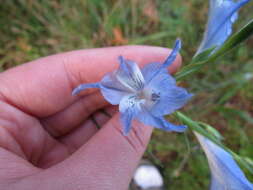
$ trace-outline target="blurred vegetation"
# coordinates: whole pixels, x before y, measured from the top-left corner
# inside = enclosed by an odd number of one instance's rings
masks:
[[[174,41],[179,36],[183,42],[182,55],[184,59],[184,64],[187,64],[194,53],[202,37],[208,12],[208,1],[198,0],[96,0],[89,1],[85,0],[53,0],[49,1],[43,0],[11,0],[1,1],[0,10],[0,69],[3,70],[43,56],[76,49],[131,44],[141,44],[171,47]],[[211,66],[202,70],[181,84],[195,93],[195,97],[183,110],[193,119],[206,122],[217,128],[225,138],[224,143],[236,152],[246,157],[253,158],[253,87],[252,83],[253,75],[253,38],[231,52]],[[206,189],[209,183],[209,172],[207,163],[203,153],[195,139],[189,131],[184,134],[168,133],[155,131],[145,156],[159,167],[166,180],[166,189],[185,189],[189,190]],[[252,16],[251,12],[253,1],[241,10],[240,17],[235,26],[235,31],[245,24]],[[249,179],[253,179],[250,175]]]

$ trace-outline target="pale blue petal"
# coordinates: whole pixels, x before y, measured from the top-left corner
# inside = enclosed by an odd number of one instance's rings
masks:
[[[147,125],[157,128],[167,131],[183,132],[185,131],[187,127],[183,125],[175,125],[169,122],[162,117],[157,117],[153,115],[146,109],[142,107],[142,111],[138,114],[137,119],[141,122]]]
[[[139,67],[138,66],[135,62],[129,60],[125,60],[121,55],[119,58],[120,64],[119,68],[116,72],[115,75],[119,82],[121,82],[122,85],[130,89],[134,92],[135,91],[141,90],[144,87],[145,83],[144,78]]]
[[[126,137],[128,135],[130,131],[132,126],[131,125],[132,121],[134,117],[134,111],[133,113],[131,109],[126,110],[123,114],[122,112],[120,115],[120,117],[123,127],[123,133]]]
[[[183,125],[176,125],[169,122],[165,119],[163,117],[161,118],[160,118],[163,123],[163,125],[164,127],[160,129],[162,129],[168,131],[183,132],[187,129],[187,126]]]
[[[182,46],[181,41],[180,39],[177,39],[175,43],[174,47],[172,51],[168,57],[163,64],[164,67],[168,67],[169,66],[175,61],[176,57]]]
[[[212,180],[210,188],[212,190],[253,190],[253,184],[249,182],[242,171],[229,153],[208,139],[201,135],[195,132],[195,134],[197,137],[207,157],[210,169],[211,170]]]
[[[224,189],[217,179],[215,177],[211,176],[211,181],[210,188],[208,189],[213,190],[224,190]]]
[[[160,116],[170,114],[179,109],[183,107],[189,100],[193,95],[189,93],[183,88],[175,86],[170,88],[165,92],[167,93],[162,92],[160,96],[160,99],[154,105],[151,110],[150,110],[152,114],[156,116]],[[161,91],[164,88],[160,88]]]
[[[239,8],[245,4],[250,1],[248,0],[241,0],[237,2],[235,2],[232,0],[210,0],[210,6],[209,11],[208,22],[203,41],[202,42],[198,50],[197,54],[205,50],[214,46],[219,46],[224,43],[225,40],[231,35],[232,31],[232,26],[238,16],[238,12]]]
[[[163,74],[167,74],[168,72],[168,66],[169,66],[174,62],[179,51],[181,47],[181,42],[178,38],[178,40],[176,40],[174,47],[172,51],[168,57],[163,64],[159,63],[151,63],[143,67],[143,68],[141,71],[144,77],[146,84],[150,83],[151,80],[158,75]],[[175,81],[173,78],[169,76],[170,78],[171,83],[175,83]]]
[[[86,84],[82,84],[77,87],[72,91],[72,95],[76,95],[82,91],[88,88],[100,88],[100,83],[90,83]]]
[[[113,73],[107,73],[109,74],[105,75],[100,84],[101,93],[107,101],[113,105],[118,105],[123,97],[124,96],[129,95],[131,92],[131,90],[120,83],[115,76],[115,72],[111,72]]]
[[[96,83],[82,84],[77,87],[72,91],[72,95],[76,95],[82,91],[89,88],[100,88],[102,94],[107,101],[113,105],[115,105],[119,104],[123,96],[127,95],[131,93],[130,90],[123,86],[115,77],[113,73],[110,73],[106,75],[105,76],[100,83]]]
[[[129,109],[133,110],[134,114],[136,115],[139,111],[140,109],[141,111],[141,106],[144,102],[145,101],[140,99],[135,95],[137,94],[130,94],[128,95],[123,97],[120,102],[119,107],[119,111],[122,113],[126,112]]]
[[[155,76],[147,85],[144,90],[146,90],[150,91],[154,94],[155,94],[160,98],[157,98],[155,103],[153,105],[151,104],[147,105],[148,109],[152,112],[153,115],[158,116],[169,114],[180,108],[184,106],[188,100],[192,97],[192,94],[188,93],[184,88],[178,87],[177,88],[175,80],[172,76],[165,72],[161,72],[160,74]]]
[[[126,135],[128,134],[131,128],[131,123],[134,118],[138,115],[141,109],[141,105],[143,102],[137,98],[135,94],[131,94],[133,95],[124,96],[120,102],[119,106],[119,110],[121,114],[121,121],[123,125],[123,134]]]
[[[163,76],[168,78],[166,83],[170,85],[174,85],[176,84],[176,80],[170,75],[168,73],[168,69],[163,67],[161,63],[151,63],[146,65],[141,69],[141,71],[142,73],[146,82],[146,85],[149,85],[153,78],[163,78]],[[157,72],[158,71],[160,72]],[[161,77],[160,76],[161,74]]]
[[[176,58],[176,56],[181,47],[181,41],[177,40],[173,49],[173,50],[167,59],[163,64],[159,63],[152,63],[147,65],[143,67],[141,71],[145,80],[146,84],[143,90],[143,93],[147,101],[145,103],[146,108],[155,116],[159,117],[164,115],[169,114],[182,107],[192,96],[184,89],[176,86],[176,81],[168,72],[167,66],[171,64]]]

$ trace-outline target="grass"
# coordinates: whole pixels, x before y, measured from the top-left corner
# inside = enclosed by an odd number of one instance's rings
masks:
[[[171,47],[174,41],[179,36],[183,42],[182,55],[184,59],[184,63],[187,64],[201,40],[205,25],[208,7],[207,1],[197,0],[166,0],[91,0],[76,0],[72,1],[62,0],[47,1],[43,0],[34,1],[30,0],[11,0],[1,4],[0,9],[0,70],[3,71],[9,68],[40,57],[55,53],[77,49],[130,44],[141,44]],[[208,68],[203,69],[188,80],[180,83],[196,95],[184,110],[190,116],[194,119],[206,122],[217,128],[225,138],[224,143],[236,152],[247,157],[253,158],[252,140],[253,132],[253,91],[252,80],[248,80],[253,71],[253,51],[253,39],[251,38],[243,45],[238,47]],[[207,189],[209,181],[209,172],[206,160],[198,144],[190,132],[183,134],[167,133],[155,131],[145,157],[155,163],[161,170],[166,180],[166,189],[185,189],[190,190]],[[251,8],[253,4],[251,1],[240,13],[240,18],[236,24],[235,31],[245,24],[251,17]],[[253,180],[252,175],[248,178]]]

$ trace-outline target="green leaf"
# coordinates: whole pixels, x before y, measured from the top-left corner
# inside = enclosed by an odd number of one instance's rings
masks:
[[[253,117],[251,117],[251,115],[245,111],[241,110],[239,110],[223,106],[218,106],[216,110],[220,112],[227,113],[229,113],[231,117],[235,116],[239,116],[242,119],[246,121],[251,124],[253,124]]]
[[[208,59],[210,55],[217,46],[215,46],[210,48],[209,48],[198,54],[194,56],[191,62],[189,63],[192,64],[202,62]]]
[[[193,120],[182,113],[180,112],[175,112],[176,117],[186,125],[192,130],[197,132],[211,140],[220,146],[222,146],[219,139],[218,139],[213,135],[207,131],[204,127],[199,124],[199,122],[193,121]]]
[[[160,32],[153,34],[142,37],[136,38],[132,40],[130,40],[129,44],[142,44],[147,42],[148,41],[153,41],[161,39],[166,37],[171,34],[167,31],[163,31],[161,32]]]
[[[243,157],[243,158],[247,163],[253,167],[253,160],[251,158],[247,157]]]
[[[177,73],[175,75],[176,80],[179,81],[192,74],[196,72],[202,68],[205,65],[201,63],[199,64],[200,63],[196,64],[188,65],[182,68],[181,71],[180,71]]]
[[[206,129],[206,132],[207,130],[209,134],[210,132],[216,139],[220,141],[224,139],[222,135],[214,128],[211,126],[207,124],[202,122],[198,122],[198,124]]]
[[[221,104],[220,105],[224,104],[231,98],[240,90],[241,90],[241,85],[235,85],[233,86],[228,90],[221,95],[223,96],[219,98],[221,99],[219,99],[217,104]]]

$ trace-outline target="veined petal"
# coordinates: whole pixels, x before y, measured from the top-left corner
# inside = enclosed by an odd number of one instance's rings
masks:
[[[156,104],[154,104],[151,110],[150,110],[152,114],[156,116],[160,116],[170,114],[184,106],[193,95],[189,93],[183,88],[175,86],[169,88],[167,88],[167,91],[163,91],[160,96]],[[159,86],[161,91],[163,88],[164,90],[163,86]]]
[[[142,106],[142,111],[138,114],[137,119],[143,123],[147,125],[167,131],[183,132],[185,131],[187,127],[183,125],[175,125],[169,122],[162,117],[157,117],[151,114],[148,110],[143,107]]]
[[[126,135],[128,134],[131,128],[131,123],[133,119],[137,116],[141,109],[142,100],[140,100],[135,96],[137,95],[131,94],[133,95],[124,96],[121,101],[119,105],[119,110],[121,113],[121,121],[123,125],[123,134]]]
[[[130,94],[128,95],[123,97],[120,102],[119,106],[119,110],[122,114],[123,113],[129,109],[132,109],[136,115],[141,109],[141,104],[145,103],[143,102],[145,101],[140,99],[135,95],[137,94]]]
[[[193,96],[184,89],[176,86],[176,80],[168,73],[167,66],[171,64],[176,58],[177,54],[181,47],[181,41],[177,40],[174,46],[173,50],[167,59],[163,64],[157,63],[152,63],[145,66],[142,70],[143,75],[145,79],[146,83],[144,90],[144,94],[149,95],[146,102],[146,107],[153,115],[158,117],[167,114],[169,114],[180,108]],[[155,99],[152,99],[154,95]]]
[[[168,72],[167,67],[171,65],[175,60],[178,53],[181,48],[181,42],[178,38],[175,43],[174,47],[172,51],[168,57],[163,64],[159,63],[151,63],[143,67],[143,68],[141,71],[145,79],[147,85],[149,83],[153,80],[154,76],[155,77],[158,75],[163,74],[167,74]],[[169,75],[171,83],[175,83],[175,80],[171,77]]]
[[[156,116],[160,116],[171,113],[185,105],[188,100],[193,96],[184,89],[176,86],[176,82],[174,78],[170,75],[169,75],[167,70],[166,68],[162,68],[159,74],[154,76],[150,81],[145,87],[143,91],[145,92],[149,90],[149,94],[153,94],[157,96],[156,100],[152,102],[152,99],[148,102],[146,104],[147,109],[154,115]],[[159,67],[159,63],[152,63],[143,68],[143,70],[142,71],[146,81],[146,78],[150,77],[150,73],[152,73],[155,68]]]
[[[132,121],[134,118],[134,114],[133,110],[129,109],[128,108],[125,112],[120,114],[120,118],[123,126],[123,133],[126,137],[128,135],[130,131],[132,126],[131,125]]]
[[[233,24],[236,20],[238,16],[238,12],[239,8],[245,4],[250,0],[241,0],[237,2],[235,2],[232,0],[210,0],[210,6],[209,11],[208,22],[206,30],[204,36],[204,38],[198,50],[197,54],[198,54],[207,49],[212,47],[217,46],[217,47],[224,43],[225,40],[231,35],[232,31],[232,26]]]
[[[123,97],[132,93],[130,89],[122,85],[117,79],[114,72],[111,73],[107,73],[109,74],[105,75],[100,84],[101,84],[100,86],[101,92],[105,99],[113,105],[118,105]]]
[[[134,92],[135,91],[141,90],[144,87],[145,83],[144,78],[139,67],[138,66],[135,62],[129,60],[125,60],[121,55],[119,58],[120,64],[119,68],[116,72],[115,75],[121,84],[130,89]]]
[[[72,95],[76,95],[82,91],[88,88],[100,88],[100,83],[90,83],[86,84],[82,84],[77,87],[72,91]]]
[[[201,135],[195,132],[195,134],[197,137],[207,157],[211,173],[212,179],[211,177],[212,182],[211,183],[210,190],[253,190],[253,184],[249,182],[242,171],[229,153],[208,139]]]
[[[167,77],[166,82],[170,85],[174,85],[176,84],[176,80],[170,75],[168,73],[168,69],[164,67],[163,68],[161,63],[151,63],[144,66],[141,71],[143,75],[146,82],[146,85],[149,85],[150,81],[151,83],[154,78],[162,78]]]
[[[105,99],[113,105],[115,105],[119,104],[123,96],[127,95],[131,93],[128,89],[121,85],[118,81],[113,75],[114,74],[110,73],[106,75],[105,76],[101,82],[95,83],[82,84],[77,87],[72,91],[72,95],[76,95],[82,91],[87,89],[90,88],[100,88],[101,92]]]

